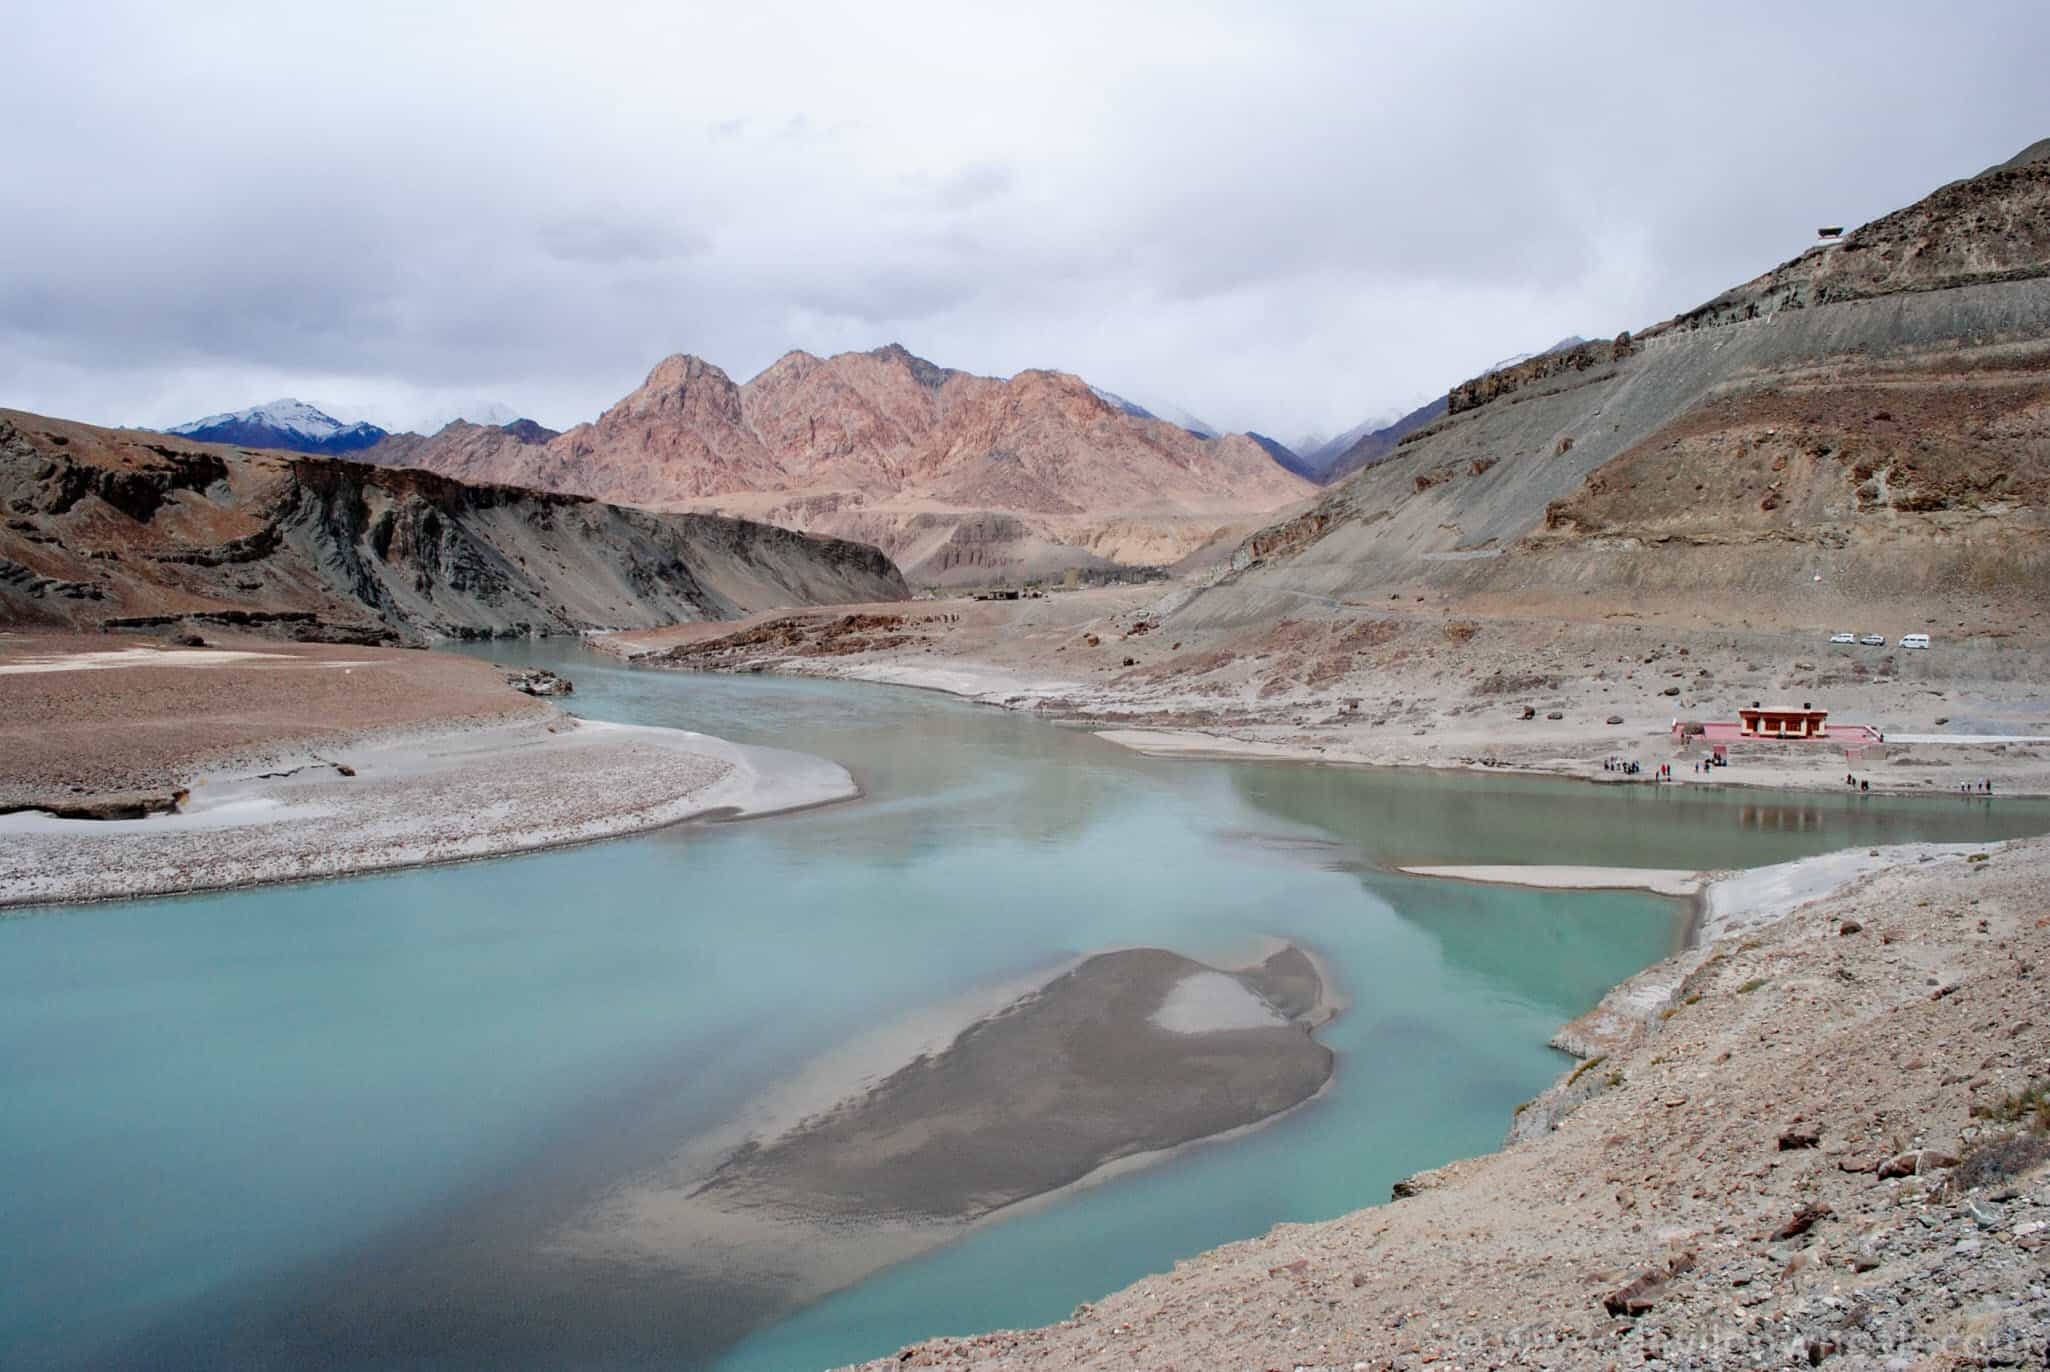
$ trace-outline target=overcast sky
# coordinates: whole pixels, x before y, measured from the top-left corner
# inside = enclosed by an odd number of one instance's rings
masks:
[[[822,353],[898,341],[939,363],[992,374],[1057,367],[1134,398],[1290,439],[1407,407],[1503,356],[1659,320],[1795,254],[1823,222],[1861,223],[2050,135],[2050,7],[2039,3],[1584,5],[776,3],[106,4],[9,4],[0,18],[0,404],[106,423],[164,425],[289,394],[395,428],[494,400],[560,428],[597,414],[669,352],[696,352],[743,380],[792,347]]]

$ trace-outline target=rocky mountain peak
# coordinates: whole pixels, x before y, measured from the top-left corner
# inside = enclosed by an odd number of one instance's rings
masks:
[[[701,358],[679,353],[656,364],[643,386],[595,420],[539,445],[500,430],[392,448],[380,456],[429,469],[660,508],[715,508],[879,543],[923,578],[1042,575],[1069,566],[1166,565],[1207,541],[1223,523],[1301,499],[1312,489],[1258,444],[1239,437],[1209,438],[1104,400],[1079,376],[1036,368],[1005,380],[940,367],[897,344],[823,357],[793,350],[741,385]]]
[[[905,367],[917,382],[936,391],[952,377],[961,373],[942,367],[912,353],[901,344],[893,342],[871,351],[866,355],[879,361]]]
[[[739,389],[725,371],[695,355],[678,353],[665,358],[652,369],[642,386],[612,407],[601,420],[667,414],[685,416],[704,413],[729,415],[737,422],[740,410]]]
[[[244,410],[217,414],[167,429],[168,433],[201,441],[313,453],[338,454],[365,449],[386,437],[386,431],[368,423],[345,424],[315,406],[293,398],[284,398]]]

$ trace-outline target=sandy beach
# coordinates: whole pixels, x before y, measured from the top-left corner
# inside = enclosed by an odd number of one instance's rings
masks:
[[[0,907],[167,894],[334,876],[493,856],[623,835],[690,819],[758,816],[850,798],[859,790],[843,767],[813,756],[731,743],[699,733],[581,720],[506,686],[505,673],[484,662],[429,654],[273,646],[179,651],[144,645],[106,651],[88,639],[6,644],[0,663],[18,711],[0,789],[16,808],[0,815]],[[90,799],[146,805],[146,818],[61,818],[38,806],[77,806]],[[38,731],[33,724],[49,711],[76,711],[76,727]]]

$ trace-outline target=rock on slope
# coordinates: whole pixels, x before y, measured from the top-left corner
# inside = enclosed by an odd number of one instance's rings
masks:
[[[540,444],[457,425],[428,440],[382,447],[369,455],[474,480],[502,481],[656,508],[723,509],[795,527],[877,542],[921,581],[985,581],[1078,567],[1173,563],[1232,519],[1301,500],[1313,491],[1248,436],[1205,438],[1166,421],[1132,415],[1069,374],[1031,370],[1005,381],[941,368],[895,346],[825,358],[793,351],[743,385],[700,358],[678,355],[658,363],[641,387],[595,420]]]
[[[907,594],[896,568],[873,547],[708,515],[659,515],[577,497],[461,482],[425,472],[195,443],[0,410],[0,623],[88,629],[186,621],[274,627],[298,637],[361,639],[487,636],[723,618],[770,606],[893,599]]]
[[[1241,626],[1305,608],[1311,596],[1384,599],[1392,586],[1543,613],[1583,614],[1647,603],[1697,602],[1820,628],[1855,608],[1889,607],[1919,628],[1935,597],[1968,595],[1993,611],[2031,604],[2050,582],[2045,506],[2050,488],[2050,163],[2041,144],[2020,158],[1948,187],[1662,326],[1538,357],[1452,389],[1446,415],[1297,517],[1260,531],[1240,549],[1240,572],[1183,611],[1182,625]]]

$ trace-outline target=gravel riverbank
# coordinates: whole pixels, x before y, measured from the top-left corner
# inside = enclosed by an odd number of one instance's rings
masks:
[[[1836,855],[1734,884],[1711,907],[1695,962],[1636,1033],[1575,1069],[1582,1098],[1498,1151],[1407,1179],[1394,1203],[1213,1250],[1083,1308],[1057,1326],[922,1343],[869,1367],[1048,1368],[1776,1367],[1915,1368],[2042,1366],[2050,1351],[2050,1201],[2049,1020],[2041,981],[2050,949],[2050,840],[2027,840],[1968,851],[1886,852],[1863,868]]]

